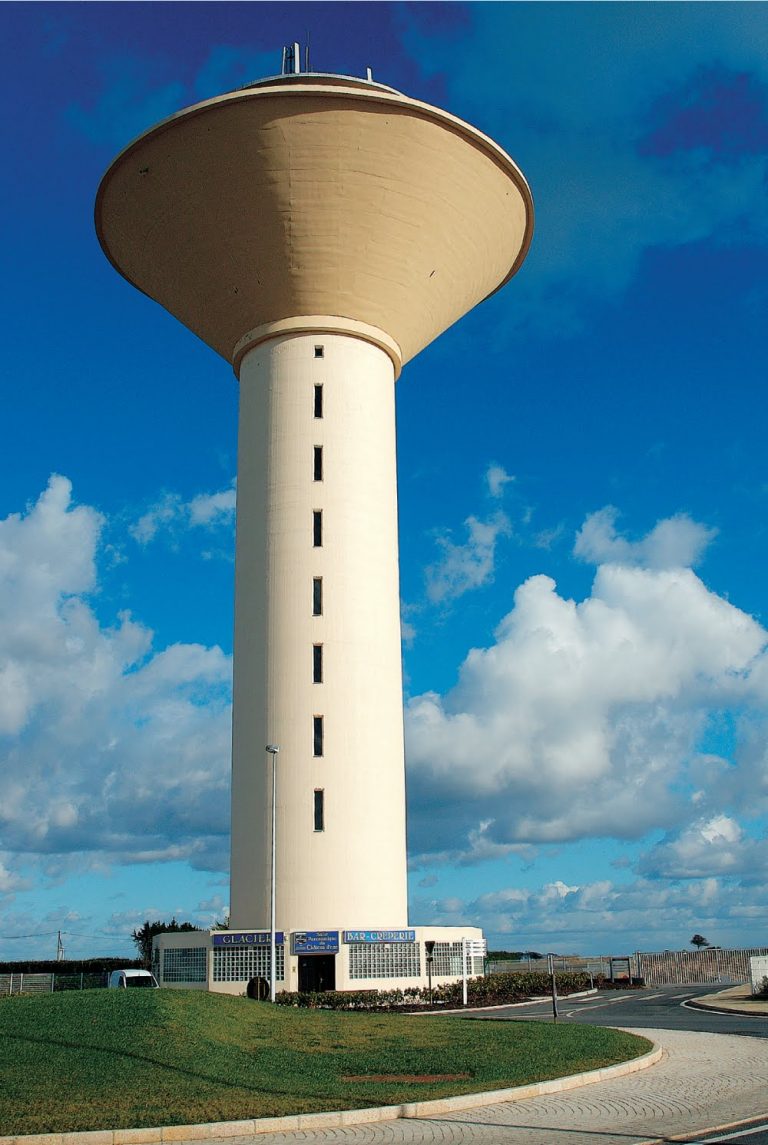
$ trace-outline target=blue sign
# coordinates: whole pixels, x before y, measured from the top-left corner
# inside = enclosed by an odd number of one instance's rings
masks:
[[[232,945],[241,946],[248,945],[269,946],[271,942],[271,932],[261,932],[252,931],[248,932],[226,932],[212,934],[213,946],[227,946]],[[284,945],[284,932],[276,932],[275,937],[276,945]]]
[[[292,932],[291,939],[292,954],[331,953],[337,953],[339,949],[339,931],[313,931],[311,932]]]
[[[409,929],[401,930],[347,930],[343,932],[343,939],[345,943],[363,943],[368,944],[402,942],[415,942],[415,930]]]

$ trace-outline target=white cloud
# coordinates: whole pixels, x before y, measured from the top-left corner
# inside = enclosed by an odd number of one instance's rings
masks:
[[[200,527],[210,530],[221,527],[230,529],[234,521],[236,506],[236,483],[233,479],[231,486],[221,491],[196,495],[190,501],[186,501],[177,493],[165,492],[128,530],[139,544],[145,545],[157,538],[158,534],[164,533],[173,539],[190,529]]]
[[[410,646],[416,638],[417,632],[416,628],[411,622],[401,619],[401,640],[406,646]]]
[[[517,846],[600,836],[640,838],[653,829],[674,830],[687,821],[721,811],[726,802],[757,812],[760,797],[768,810],[764,736],[768,703],[767,633],[756,621],[707,589],[692,570],[684,568],[642,568],[616,563],[598,567],[590,596],[578,603],[559,596],[551,578],[534,575],[516,591],[513,610],[501,621],[492,647],[471,650],[461,668],[458,684],[445,697],[429,692],[411,699],[406,710],[412,851],[470,862]],[[737,768],[699,750],[703,737],[716,713],[729,708],[742,712],[737,722]],[[659,527],[630,554],[634,561],[644,552],[652,561],[675,545],[656,545]],[[689,557],[698,546],[688,542]]]
[[[439,560],[425,570],[428,599],[433,603],[440,603],[458,598],[466,592],[481,587],[493,580],[497,539],[511,535],[512,529],[510,521],[505,513],[499,511],[484,522],[471,515],[465,522],[468,538],[464,544],[455,544],[448,535],[437,536],[437,542],[442,554]]]
[[[617,532],[616,523],[619,513],[615,507],[607,506],[588,516],[576,536],[574,554],[585,561],[596,564],[611,563],[638,565],[660,569],[696,566],[702,558],[708,546],[717,534],[717,530],[706,527],[682,513],[659,521],[649,533],[638,541],[633,542]]]
[[[199,494],[192,499],[188,508],[190,524],[194,526],[210,526],[220,524],[230,524],[234,518],[236,507],[236,490],[234,480],[231,487],[213,494]]]
[[[432,850],[426,854],[417,852],[409,855],[409,869],[418,870],[427,865],[431,867],[446,865],[451,866],[472,866],[489,861],[505,859],[514,854],[527,862],[533,860],[537,849],[526,843],[496,842],[492,834],[496,820],[490,817],[467,830],[466,834],[454,840],[454,846],[447,846],[444,851]],[[414,843],[412,831],[409,840]],[[417,885],[427,885],[422,882]]]
[[[180,643],[155,651],[152,632],[123,612],[108,626],[101,625],[87,597],[98,588],[97,561],[104,520],[92,507],[73,505],[69,481],[55,476],[35,505],[0,522],[0,671],[6,684],[0,693],[0,761],[3,789],[0,824],[5,847],[19,854],[55,857],[81,853],[130,863],[182,858],[199,867],[226,866],[228,819],[230,659],[220,649]]]
[[[515,480],[514,476],[508,474],[502,466],[495,464],[491,464],[486,471],[485,477],[488,487],[490,495],[494,498],[500,498],[503,494],[505,486],[509,483]]]
[[[410,916],[418,924],[482,926],[493,946],[594,955],[609,952],[654,951],[671,946],[686,947],[693,932],[703,933],[712,944],[727,946],[732,943],[762,945],[768,941],[768,889],[765,882],[735,887],[728,879],[710,877],[691,884],[666,884],[643,878],[624,884],[601,879],[581,885],[569,885],[559,880],[529,888],[509,887],[484,894],[474,899],[416,899]]]
[[[4,862],[0,860],[0,896],[4,897],[8,896],[12,896],[19,891],[29,889],[30,885],[30,881],[9,868]]]
[[[130,526],[129,530],[134,539],[141,544],[146,544],[153,540],[161,528],[170,526],[185,517],[185,507],[184,503],[178,494],[165,493],[153,506],[144,513],[134,525]]]
[[[696,821],[652,848],[642,859],[639,866],[642,873],[651,877],[673,879],[699,879],[714,876],[735,876],[768,882],[768,837],[757,839],[749,836],[735,819],[722,813],[717,813],[706,819]]]
[[[541,530],[534,534],[533,538],[533,542],[534,547],[546,550],[551,550],[559,542],[566,532],[565,524],[560,521],[557,525],[549,529]]]

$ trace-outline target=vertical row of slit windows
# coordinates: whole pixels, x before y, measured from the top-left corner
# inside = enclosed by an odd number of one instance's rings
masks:
[[[315,758],[322,758],[324,754],[324,718],[322,714],[313,716],[313,754]],[[315,832],[324,832],[324,789],[315,789],[313,799],[313,823]],[[323,577],[315,576],[312,583],[312,617],[323,616]],[[315,643],[312,648],[312,675],[313,683],[322,683],[324,670],[323,657],[323,644]],[[323,445],[313,445],[313,482],[322,482],[324,478]],[[323,516],[321,508],[313,511],[312,527],[313,531],[313,547],[318,548],[323,546]],[[313,415],[316,420],[324,418],[323,385],[320,383],[313,386]],[[314,345],[314,358],[319,359],[324,358],[324,346]]]

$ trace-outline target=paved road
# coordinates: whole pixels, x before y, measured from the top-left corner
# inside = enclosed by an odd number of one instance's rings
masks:
[[[711,985],[701,986],[683,986],[648,988],[642,991],[625,991],[607,992],[581,999],[559,998],[560,1021],[572,1021],[598,1025],[695,1031],[742,1035],[764,1038],[768,1037],[768,1015],[752,1016],[716,1013],[687,1007],[684,1002],[710,994],[718,988]],[[476,1012],[471,1016],[484,1019],[539,1020],[552,1021],[551,1002],[534,1006],[513,1007]]]

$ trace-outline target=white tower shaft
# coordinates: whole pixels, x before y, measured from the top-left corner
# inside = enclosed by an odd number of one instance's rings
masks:
[[[231,922],[233,928],[268,925],[271,795],[264,748],[277,742],[277,928],[284,930],[407,925],[407,898],[393,362],[381,348],[356,337],[318,332],[275,337],[246,352],[240,368],[241,403],[238,470],[233,747]]]

